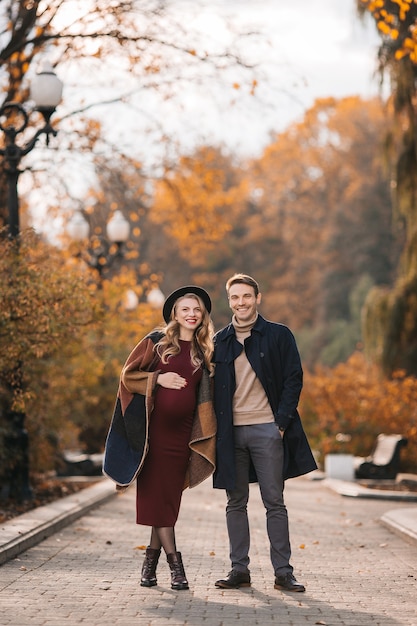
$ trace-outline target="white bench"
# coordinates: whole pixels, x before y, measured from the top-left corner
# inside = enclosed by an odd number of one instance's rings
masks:
[[[366,457],[355,457],[354,461],[355,477],[366,479],[395,479],[399,471],[400,461],[400,454],[401,448],[407,445],[407,439],[398,434],[385,435],[385,434],[378,435],[374,449],[370,456]]]

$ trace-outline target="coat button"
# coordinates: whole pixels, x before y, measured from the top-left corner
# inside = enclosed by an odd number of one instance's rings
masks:
[[[264,353],[262,351],[260,354],[261,359],[262,358],[264,357]]]

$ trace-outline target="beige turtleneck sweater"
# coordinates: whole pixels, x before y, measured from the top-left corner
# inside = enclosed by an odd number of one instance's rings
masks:
[[[234,360],[235,368],[236,388],[233,400],[233,422],[235,426],[261,424],[274,422],[274,417],[264,389],[251,366],[246,355],[244,346],[241,354]],[[237,340],[244,345],[245,339],[250,336],[253,327],[257,318],[257,314],[254,319],[245,324],[239,323],[233,315],[232,320],[235,331]]]

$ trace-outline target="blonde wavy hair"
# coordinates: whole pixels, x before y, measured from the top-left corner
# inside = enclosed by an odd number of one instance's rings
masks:
[[[171,313],[171,318],[167,325],[161,329],[164,335],[155,346],[155,350],[164,364],[168,363],[170,357],[179,354],[181,350],[179,342],[180,334],[180,325],[175,318],[176,307],[180,301],[186,298],[192,298],[196,300],[201,308],[203,315],[200,326],[195,330],[191,344],[191,361],[194,366],[196,371],[204,364],[212,377],[214,370],[214,365],[212,359],[214,348],[213,338],[214,334],[214,327],[210,316],[201,298],[192,292],[179,297],[173,305]]]

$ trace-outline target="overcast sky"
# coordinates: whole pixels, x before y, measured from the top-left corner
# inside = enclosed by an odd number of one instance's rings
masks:
[[[161,141],[162,134],[168,135],[171,141],[178,143],[181,151],[191,151],[198,144],[224,144],[231,152],[243,157],[256,157],[269,142],[271,133],[283,131],[292,121],[301,120],[305,111],[319,97],[360,95],[367,99],[378,93],[378,81],[374,76],[379,39],[371,20],[364,26],[356,13],[356,0],[194,0],[177,0],[172,6],[181,18],[182,26],[194,33],[197,26],[216,40],[227,40],[228,34],[219,16],[229,16],[238,23],[242,31],[259,31],[263,36],[254,38],[252,47],[244,50],[259,65],[261,77],[256,98],[244,97],[230,88],[236,77],[231,73],[228,88],[209,84],[204,87],[216,93],[213,99],[194,82],[178,87],[180,98],[166,101],[145,91],[141,92],[134,106],[112,105],[111,109],[100,107],[90,110],[93,116],[100,114],[110,136],[119,147],[135,158],[139,159],[155,173],[168,143]],[[86,166],[73,162],[67,184],[81,195],[91,183]],[[70,84],[66,83],[63,99],[72,107]],[[111,80],[108,95],[112,98],[118,93]],[[151,118],[156,123],[154,135],[148,130]],[[78,72],[72,89],[80,91]],[[88,86],[84,85],[82,94],[88,103]],[[91,100],[97,101],[97,93],[92,89]]]
[[[239,51],[251,63],[256,64],[257,89],[255,97],[249,96],[251,76],[243,74],[235,67],[220,75],[201,81],[210,71],[211,63],[182,68],[182,73],[191,80],[178,82],[175,97],[166,99],[163,90],[149,89],[133,77],[131,84],[121,72],[114,76],[114,68],[109,70],[110,79],[104,83],[103,100],[112,100],[132,89],[139,91],[127,105],[111,105],[111,109],[96,107],[91,109],[90,114],[104,120],[107,135],[130,155],[153,167],[165,157],[167,149],[176,159],[175,145],[182,152],[192,151],[196,144],[223,144],[232,152],[244,157],[258,156],[271,139],[271,133],[281,132],[292,122],[302,119],[304,113],[319,97],[360,95],[367,99],[378,93],[378,80],[374,75],[379,38],[371,18],[364,24],[356,13],[356,0],[172,0],[166,8],[180,24],[177,35],[181,44],[194,45],[193,38],[200,42],[202,50],[218,50],[232,43],[231,31],[225,27],[226,19],[242,33],[259,33],[244,39]],[[80,76],[78,65],[73,64],[73,90],[83,96],[83,102],[101,101],[95,78],[90,84],[88,75]],[[64,98],[70,107],[79,108],[72,101],[67,77]],[[240,89],[232,89],[233,83],[240,83]],[[163,142],[164,135],[170,139]]]
[[[359,95],[368,98],[378,93],[378,80],[374,76],[378,36],[370,19],[364,25],[356,14],[356,0],[292,0],[288,2],[277,0],[214,0],[211,5],[212,21],[206,12],[203,18],[213,32],[216,27],[216,13],[232,15],[247,30],[256,29],[264,34],[264,42],[256,44],[250,52],[259,64],[264,77],[258,89],[258,99],[230,106],[225,102],[217,107],[207,100],[205,94],[192,89],[184,95],[183,110],[168,107],[164,114],[164,122],[169,133],[190,141],[198,133],[208,142],[224,143],[232,150],[245,154],[257,153],[268,141],[270,131],[282,131],[289,123],[302,117],[317,97]]]

